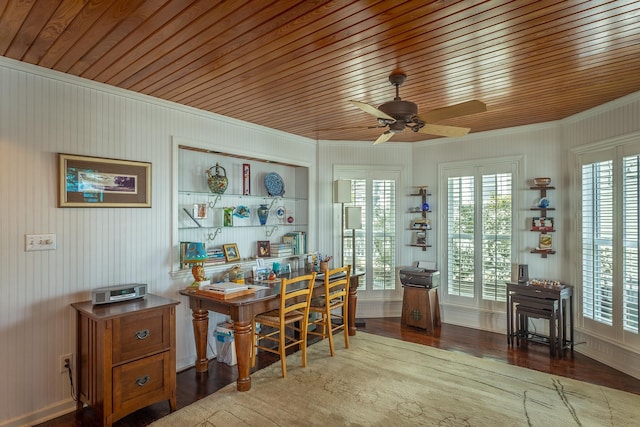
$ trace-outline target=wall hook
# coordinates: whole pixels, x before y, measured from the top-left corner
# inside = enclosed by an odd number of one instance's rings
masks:
[[[212,209],[215,208],[216,205],[219,200],[221,199],[221,195],[218,194],[214,200],[213,201],[209,201],[208,206],[208,207]]]
[[[208,236],[207,235],[209,241],[211,241],[215,240],[216,236],[222,231],[220,227],[219,227],[215,229],[213,233],[209,233]]]
[[[274,225],[271,230],[271,231],[266,230],[266,237],[271,237],[272,234],[277,230],[278,230],[278,226],[276,225]]]

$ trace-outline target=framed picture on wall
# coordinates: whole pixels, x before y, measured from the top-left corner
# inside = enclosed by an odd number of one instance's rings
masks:
[[[59,190],[58,207],[151,207],[151,163],[58,153],[58,180]]]

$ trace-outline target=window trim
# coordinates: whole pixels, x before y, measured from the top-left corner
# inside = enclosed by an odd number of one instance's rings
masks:
[[[438,213],[438,242],[442,242],[438,250],[438,263],[440,271],[441,285],[441,298],[444,303],[451,303],[462,306],[474,307],[496,312],[501,312],[505,310],[506,303],[502,301],[482,300],[482,288],[476,288],[473,298],[448,294],[448,253],[447,249],[448,177],[470,175],[478,176],[508,172],[512,173],[512,242],[511,261],[512,265],[519,263],[518,255],[521,253],[520,248],[519,228],[518,224],[522,224],[521,213],[521,205],[522,191],[524,184],[521,174],[524,169],[524,156],[508,156],[500,158],[477,159],[459,162],[450,162],[438,164],[438,204],[441,208]],[[482,213],[476,212],[476,217]]]
[[[621,223],[622,211],[622,175],[621,162],[624,157],[635,154],[640,153],[640,131],[632,134],[617,137],[591,144],[574,148],[569,151],[569,162],[573,167],[571,177],[571,209],[575,214],[574,226],[571,231],[573,236],[572,240],[574,248],[581,248],[582,242],[582,207],[582,165],[605,160],[614,160],[614,181],[618,182],[614,189],[616,199],[614,203],[614,242],[623,240]],[[583,311],[582,266],[582,250],[576,250],[570,254],[571,263],[574,267],[571,272],[571,282],[575,284],[574,289],[574,305],[576,313],[576,325],[589,333],[602,337],[617,344],[636,350],[640,347],[640,335],[624,330],[622,323],[622,297],[618,288],[622,282],[622,270],[616,265],[613,278],[614,282],[614,312],[611,326],[585,317]],[[622,256],[620,244],[614,244],[614,262]]]
[[[360,286],[358,289],[358,299],[362,301],[389,300],[394,300],[402,298],[402,287],[398,277],[397,270],[401,266],[402,254],[404,248],[403,239],[403,229],[404,215],[402,209],[403,204],[402,199],[406,186],[405,181],[406,181],[405,174],[402,166],[383,166],[377,165],[373,166],[363,165],[334,165],[334,180],[343,179],[361,179],[365,175],[368,181],[373,174],[377,179],[396,179],[396,200],[395,215],[396,219],[395,230],[396,239],[395,250],[395,288],[391,290],[380,290],[374,291],[372,288],[372,266],[367,262],[367,269],[365,273],[364,280],[360,279]],[[371,249],[367,248],[367,258],[370,259],[371,255]],[[394,178],[385,178],[381,175],[387,175]],[[337,246],[341,248],[341,241]],[[343,225],[339,224],[338,229]],[[376,172],[380,175],[375,176]]]

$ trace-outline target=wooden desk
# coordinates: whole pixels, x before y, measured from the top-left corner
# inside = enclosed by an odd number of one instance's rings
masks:
[[[216,299],[205,295],[193,293],[186,289],[179,292],[189,298],[189,305],[192,310],[195,343],[196,347],[196,372],[201,373],[208,372],[208,360],[206,356],[208,328],[208,311],[212,311],[230,316],[234,323],[234,336],[237,359],[238,376],[237,391],[247,391],[251,389],[250,363],[251,341],[252,337],[251,324],[253,317],[257,314],[279,308],[279,287],[276,283],[268,289],[258,290],[253,294],[225,300]],[[349,290],[348,313],[348,332],[350,336],[355,335],[356,331],[355,323],[357,296],[357,290],[359,283],[359,279],[364,273],[351,274]],[[321,295],[324,291],[323,282],[324,278],[316,278],[316,283],[314,287],[314,295]],[[303,271],[296,274],[305,274]]]
[[[562,350],[566,348],[573,350],[574,345],[573,304],[573,286],[567,285],[549,287],[529,285],[522,283],[509,282],[507,285],[507,332],[508,344],[513,346],[514,338],[517,338],[518,332],[518,327],[514,324],[516,321],[514,314],[514,304],[520,304],[530,305],[527,300],[549,301],[557,310],[558,314],[557,318],[559,349],[562,356]],[[567,319],[569,324],[569,337],[567,337]],[[550,328],[556,326],[550,324]]]

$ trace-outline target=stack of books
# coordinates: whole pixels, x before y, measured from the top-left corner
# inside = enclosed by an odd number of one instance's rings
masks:
[[[228,299],[250,294],[255,292],[255,289],[248,286],[248,285],[229,282],[219,282],[201,287],[196,293],[201,293],[208,296],[221,299]]]
[[[306,253],[306,232],[302,231],[292,231],[294,232],[289,232],[284,235],[282,239],[284,244],[285,243],[291,244],[293,251],[293,255],[300,255]]]
[[[290,256],[294,254],[292,244],[288,243],[275,243],[271,245],[271,257],[285,257]]]
[[[207,264],[222,264],[226,262],[226,259],[223,250],[220,248],[209,248],[208,247],[207,252],[208,257]]]

